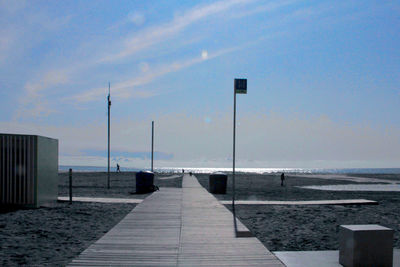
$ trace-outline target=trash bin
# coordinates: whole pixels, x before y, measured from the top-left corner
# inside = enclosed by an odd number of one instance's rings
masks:
[[[209,176],[209,187],[210,193],[217,194],[226,194],[227,180],[227,176],[225,173],[219,172],[215,172],[217,173],[214,173]]]
[[[136,193],[146,193],[153,192],[154,190],[154,173],[149,171],[141,171],[137,173],[136,174]]]

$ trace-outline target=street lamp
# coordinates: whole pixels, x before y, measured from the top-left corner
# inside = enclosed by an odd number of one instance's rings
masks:
[[[233,192],[232,195],[232,208],[234,216],[235,216],[235,149],[236,129],[236,94],[247,94],[247,79],[236,79],[235,77],[234,82],[234,104],[233,125],[233,161],[232,182],[232,188]],[[234,217],[235,227],[236,230],[236,217]]]

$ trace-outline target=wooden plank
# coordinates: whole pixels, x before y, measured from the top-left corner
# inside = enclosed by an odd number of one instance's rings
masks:
[[[344,200],[338,199],[340,200],[323,200],[301,201],[279,201],[257,200],[236,200],[235,203],[237,205],[375,205],[380,204],[376,201],[364,199],[342,199]],[[231,203],[232,201],[223,200],[219,202],[226,205]]]

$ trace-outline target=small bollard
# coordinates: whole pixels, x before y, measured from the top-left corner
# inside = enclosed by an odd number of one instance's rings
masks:
[[[72,204],[72,170],[70,167],[69,172],[69,203]]]

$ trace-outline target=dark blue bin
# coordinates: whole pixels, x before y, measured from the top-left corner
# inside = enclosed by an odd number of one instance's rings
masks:
[[[149,171],[141,171],[137,173],[136,174],[136,193],[140,193],[138,194],[153,192],[154,190],[154,173]]]
[[[217,172],[218,173],[214,173],[209,176],[209,187],[210,193],[217,194],[226,194],[227,182],[227,176],[225,173]]]

